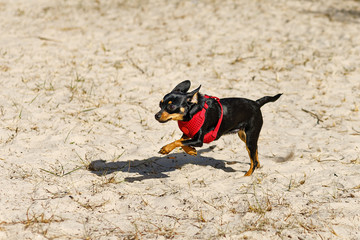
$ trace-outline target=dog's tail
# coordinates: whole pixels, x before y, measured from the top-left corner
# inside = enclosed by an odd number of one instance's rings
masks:
[[[281,93],[282,94],[278,94],[274,96],[266,96],[261,98],[257,100],[256,99],[256,103],[260,105],[260,107],[269,102],[274,102],[283,94]]]

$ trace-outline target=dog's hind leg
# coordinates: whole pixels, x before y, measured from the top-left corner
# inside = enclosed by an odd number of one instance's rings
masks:
[[[258,136],[251,136],[247,135],[248,137],[247,141],[246,142],[246,148],[248,152],[250,159],[251,163],[250,168],[246,174],[245,175],[245,176],[249,176],[253,173],[255,169],[260,167],[260,164],[258,158],[258,153],[257,144]]]
[[[259,127],[254,129],[249,130],[245,132],[242,130],[239,131],[238,134],[241,140],[246,144],[246,148],[248,152],[251,161],[250,168],[246,173],[245,176],[251,176],[255,169],[260,167],[260,164],[258,158],[258,152],[257,143],[261,128],[261,124],[259,129]]]

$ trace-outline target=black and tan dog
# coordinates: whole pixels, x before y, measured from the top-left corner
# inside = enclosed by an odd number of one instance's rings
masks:
[[[282,95],[266,96],[255,101],[243,98],[226,98],[220,99],[200,94],[199,91],[201,86],[195,90],[188,93],[191,84],[189,80],[185,80],[179,84],[161,100],[160,105],[161,110],[155,115],[156,120],[162,123],[172,120],[178,121],[179,128],[183,133],[181,139],[175,141],[161,148],[160,153],[167,154],[177,147],[182,147],[185,152],[192,155],[197,155],[196,151],[194,147],[200,147],[204,144],[219,139],[222,135],[230,133],[238,133],[239,137],[245,144],[251,161],[251,165],[245,176],[250,176],[256,168],[261,167],[258,158],[257,144],[263,121],[260,108],[266,103],[275,101]]]

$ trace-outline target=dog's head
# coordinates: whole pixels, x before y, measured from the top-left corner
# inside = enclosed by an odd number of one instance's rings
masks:
[[[191,112],[197,108],[202,97],[199,92],[201,85],[193,91],[188,93],[191,83],[189,80],[185,80],[176,86],[170,93],[166,94],[160,102],[160,106],[161,110],[155,114],[155,119],[161,123],[164,123],[170,120],[189,121],[192,117]]]

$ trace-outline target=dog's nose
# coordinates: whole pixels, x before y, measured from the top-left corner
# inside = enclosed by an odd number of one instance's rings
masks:
[[[161,118],[161,112],[159,112],[155,114],[155,119],[158,120]]]

